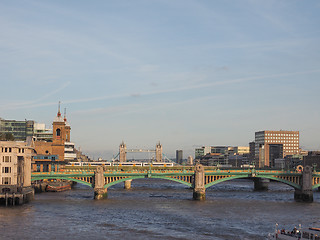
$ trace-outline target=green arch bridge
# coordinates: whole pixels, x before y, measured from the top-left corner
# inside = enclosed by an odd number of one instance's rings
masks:
[[[193,189],[193,199],[205,199],[205,189],[222,182],[235,179],[248,178],[255,180],[255,189],[263,188],[265,183],[262,179],[267,179],[287,184],[295,189],[295,199],[300,201],[313,202],[313,189],[320,188],[320,172],[312,171],[311,167],[305,167],[303,171],[268,170],[256,169],[220,169],[213,167],[204,167],[200,164],[193,167],[111,167],[101,166],[96,168],[92,167],[65,167],[61,172],[33,172],[31,177],[32,181],[47,179],[62,179],[77,182],[94,188],[95,192],[95,199],[101,199],[107,197],[107,189],[111,186],[123,182],[130,187],[131,181],[135,179],[152,178],[164,179],[174,181],[185,185]]]

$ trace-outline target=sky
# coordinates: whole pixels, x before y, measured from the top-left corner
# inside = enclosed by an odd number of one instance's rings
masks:
[[[0,117],[6,119],[33,120],[51,127],[58,110],[58,102],[61,101],[61,112],[66,107],[68,121],[71,126],[71,141],[89,157],[109,159],[118,153],[120,144],[123,140],[129,149],[153,149],[160,140],[165,155],[174,159],[177,148],[183,150],[184,159],[193,154],[196,147],[221,145],[236,146],[248,146],[249,142],[254,140],[254,132],[262,130],[300,130],[300,147],[309,150],[320,150],[320,93],[320,2],[316,0],[303,1],[297,0],[213,0],[135,0],[105,1],[63,0],[0,1]]]

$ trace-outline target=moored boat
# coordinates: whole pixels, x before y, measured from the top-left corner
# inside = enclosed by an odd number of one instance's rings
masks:
[[[48,184],[46,188],[46,191],[53,192],[59,192],[64,191],[71,190],[71,183],[63,181],[59,182],[48,182]]]
[[[273,234],[269,234],[268,239],[286,240],[301,239],[320,240],[320,228],[311,227],[307,228],[301,228],[301,225],[299,225],[299,228],[293,227],[295,228],[291,231],[288,231],[284,229],[278,229],[278,225],[276,223],[276,228],[274,233]]]

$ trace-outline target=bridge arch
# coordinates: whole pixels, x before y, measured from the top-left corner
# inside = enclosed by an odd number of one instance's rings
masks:
[[[318,184],[316,184],[312,186],[313,191],[315,189],[316,189],[320,188],[320,183]]]
[[[160,179],[172,181],[177,182],[181,184],[185,185],[189,187],[192,187],[192,184],[188,182],[178,179],[170,177],[160,176],[152,176],[148,177],[142,176],[135,176],[133,177],[128,177],[124,178],[114,181],[108,183],[104,185],[104,188],[107,188],[122,182],[124,182],[128,180],[143,179]]]
[[[54,179],[58,180],[58,179],[62,180],[66,180],[75,182],[86,185],[87,186],[92,187],[92,183],[84,181],[85,180],[76,179],[71,177],[67,177],[59,176],[61,177],[53,176],[44,176],[42,177],[32,177],[31,181],[41,180],[48,179]]]
[[[266,175],[251,177],[253,176],[243,175],[235,175],[237,176],[232,176],[219,179],[206,184],[205,183],[205,187],[206,189],[210,187],[219,183],[220,183],[231,180],[238,179],[258,178],[264,178],[276,181],[276,182],[280,182],[290,186],[294,188],[295,189],[301,189],[301,186],[295,183],[279,178],[271,176],[264,176]]]

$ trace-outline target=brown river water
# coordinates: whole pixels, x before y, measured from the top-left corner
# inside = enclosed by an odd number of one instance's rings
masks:
[[[314,192],[314,203],[299,203],[294,201],[294,190],[290,187],[280,183],[270,182],[268,191],[260,192],[253,191],[253,182],[249,180],[230,181],[215,185],[206,190],[206,200],[201,202],[192,200],[192,190],[178,183],[162,180],[150,179],[132,181],[132,190],[123,190],[123,183],[108,188],[108,199],[100,201],[93,200],[93,189],[80,184],[75,185],[72,190],[58,193],[43,193],[35,195],[35,200],[28,204],[14,207],[0,207],[0,239],[156,239],[265,239],[273,231],[276,223],[283,228],[290,229],[300,224],[304,227],[315,226],[320,227],[320,192]]]

